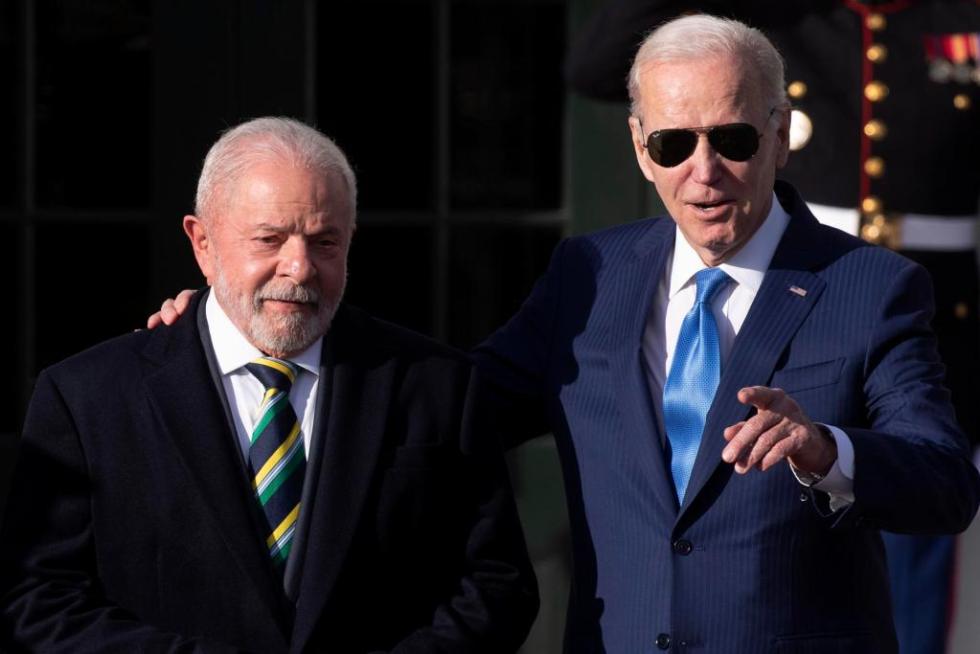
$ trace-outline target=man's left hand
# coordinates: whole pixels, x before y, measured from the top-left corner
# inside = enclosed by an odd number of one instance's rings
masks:
[[[782,390],[760,386],[742,388],[738,393],[738,399],[741,403],[754,406],[758,412],[747,420],[727,427],[724,432],[724,438],[729,441],[722,453],[723,461],[734,464],[735,472],[743,474],[754,468],[765,471],[786,458],[799,472],[821,475],[826,475],[838,457],[836,443],[832,436],[823,433],[805,414],[796,402]]]

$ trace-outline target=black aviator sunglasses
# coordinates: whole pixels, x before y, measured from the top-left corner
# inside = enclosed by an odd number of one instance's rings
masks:
[[[679,128],[657,130],[650,133],[644,146],[651,159],[657,164],[663,167],[675,167],[690,157],[696,149],[699,135],[705,134],[712,148],[726,159],[737,162],[743,162],[752,158],[758,150],[759,142],[763,135],[753,125],[746,123],[734,123],[707,127]],[[767,116],[763,129],[777,108],[773,107]]]

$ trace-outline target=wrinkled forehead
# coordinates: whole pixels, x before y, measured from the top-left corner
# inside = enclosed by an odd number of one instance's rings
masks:
[[[230,213],[239,214],[240,210],[261,212],[265,210],[293,213],[323,214],[335,219],[353,219],[351,215],[350,196],[346,181],[339,171],[323,171],[280,161],[260,161],[247,166],[238,177],[219,186],[219,202],[216,213],[220,220],[221,215]]]

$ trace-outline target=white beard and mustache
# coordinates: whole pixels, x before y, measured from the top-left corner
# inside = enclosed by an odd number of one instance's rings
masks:
[[[282,357],[293,355],[306,349],[327,332],[341,300],[346,286],[346,277],[335,299],[324,298],[319,290],[309,285],[298,285],[285,280],[271,279],[255,291],[251,296],[235,291],[229,284],[219,263],[213,289],[219,302],[240,329],[244,328],[245,335],[251,343],[268,355]],[[292,312],[281,314],[272,314],[264,312],[262,303],[267,300],[289,301],[311,305],[315,311],[312,316],[305,312]]]

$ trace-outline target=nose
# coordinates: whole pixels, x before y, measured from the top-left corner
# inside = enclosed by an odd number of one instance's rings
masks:
[[[278,275],[290,278],[298,284],[304,284],[312,279],[315,274],[315,267],[311,258],[309,246],[303,238],[293,236],[286,240],[280,250],[280,258],[277,270]]]
[[[692,167],[691,174],[693,180],[701,184],[711,184],[717,181],[721,175],[723,170],[722,158],[710,144],[705,134],[699,134],[698,143],[689,161]]]

